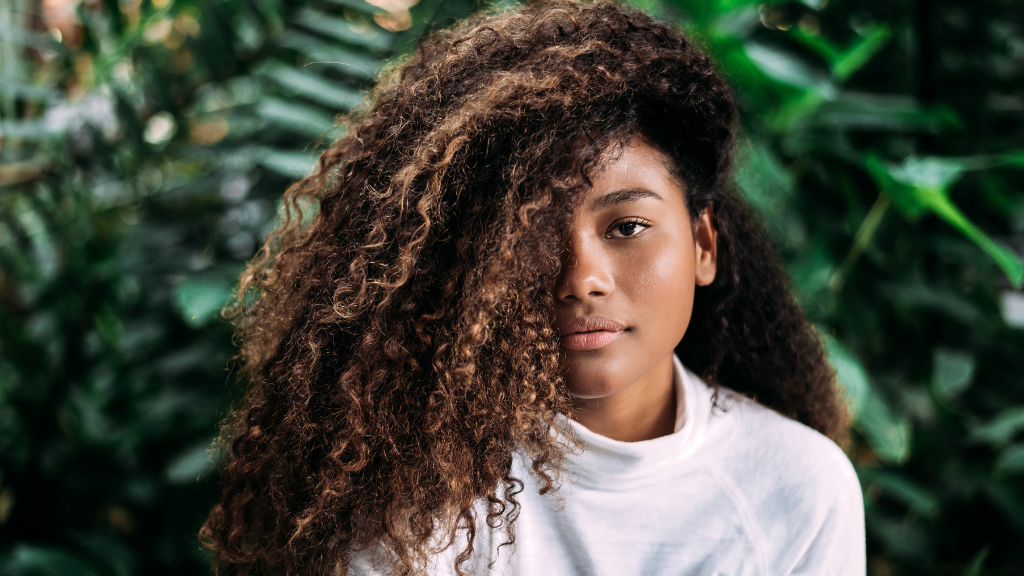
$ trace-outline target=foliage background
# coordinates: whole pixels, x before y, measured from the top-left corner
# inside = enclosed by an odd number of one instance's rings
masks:
[[[471,0],[35,0],[0,2],[0,574],[118,576],[209,573],[208,560],[194,537],[214,498],[215,482],[208,449],[233,392],[230,329],[216,316],[242,266],[274,222],[281,193],[340,132],[335,115],[351,110],[388,60],[408,52],[423,33],[486,7]],[[805,311],[819,328],[858,418],[852,455],[865,491],[870,574],[1024,574],[1024,295],[1020,291],[1024,242],[1024,78],[1024,4],[1010,0],[815,0],[757,3],[746,0],[630,0],[647,11],[685,27],[718,59],[738,92],[743,116],[737,182],[770,228]]]

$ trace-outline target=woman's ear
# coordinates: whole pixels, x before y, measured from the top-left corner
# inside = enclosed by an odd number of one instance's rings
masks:
[[[709,204],[700,214],[694,225],[695,255],[695,281],[697,286],[706,286],[712,283],[716,275],[717,267],[717,230],[714,224],[714,206]]]

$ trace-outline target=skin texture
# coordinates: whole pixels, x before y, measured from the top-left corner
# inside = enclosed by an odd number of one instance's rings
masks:
[[[706,286],[714,280],[716,269],[716,231],[712,223],[710,207],[691,223],[681,184],[668,169],[671,160],[644,138],[638,138],[605,154],[589,188],[574,213],[568,243],[555,289],[555,329],[574,318],[598,316],[622,325],[617,338],[600,348],[587,350],[562,349],[562,365],[577,420],[592,431],[620,441],[640,441],[673,433],[677,407],[673,377],[673,350],[683,337],[692,314],[695,286]]]

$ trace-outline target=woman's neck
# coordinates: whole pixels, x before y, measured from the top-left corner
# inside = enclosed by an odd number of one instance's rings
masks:
[[[629,442],[648,440],[674,433],[677,411],[677,401],[674,380],[674,367],[673,358],[671,354],[629,385],[612,395],[599,398],[572,398],[575,419],[591,431],[614,440]]]

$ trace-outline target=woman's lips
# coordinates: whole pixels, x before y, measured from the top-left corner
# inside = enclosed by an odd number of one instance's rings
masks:
[[[602,348],[619,338],[623,332],[621,331],[612,331],[602,330],[592,332],[574,333],[561,337],[561,342],[564,347],[570,350],[578,351],[591,350]]]
[[[585,316],[568,319],[557,323],[556,328],[559,334],[562,346],[570,350],[579,351],[592,350],[602,348],[610,344],[620,337],[628,328],[621,323],[605,318],[593,316]]]

